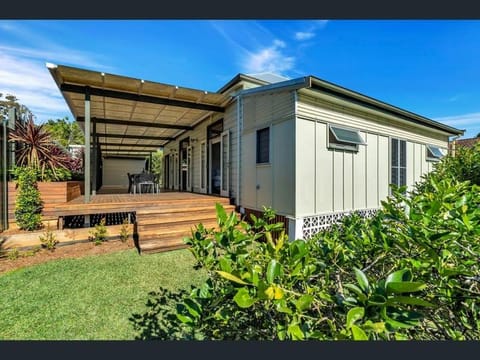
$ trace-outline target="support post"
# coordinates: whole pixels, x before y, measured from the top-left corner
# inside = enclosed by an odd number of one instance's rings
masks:
[[[93,152],[93,160],[91,165],[92,169],[91,168],[92,174],[92,195],[96,195],[97,183],[97,159],[98,153],[97,149],[97,145],[96,126],[96,122],[97,124],[96,118],[93,118],[93,132],[92,136],[93,142],[92,146]]]
[[[7,143],[8,139],[7,126],[7,119],[2,117],[2,121],[1,121],[3,129],[2,128],[3,133],[2,144],[2,155],[3,155],[1,168],[2,174],[2,184],[3,189],[2,194],[2,203],[1,205],[3,209],[1,210],[2,215],[2,219],[0,219],[2,223],[0,227],[0,231],[6,230],[8,227],[8,179],[7,175],[8,171],[7,152]]]
[[[149,173],[152,173],[152,152],[150,152],[149,155]]]
[[[90,105],[90,94],[89,87],[85,87],[85,121],[84,125],[85,129],[85,163],[84,161],[85,172],[84,176],[85,178],[84,185],[85,183],[84,198],[84,203],[90,203],[91,187],[91,133]]]

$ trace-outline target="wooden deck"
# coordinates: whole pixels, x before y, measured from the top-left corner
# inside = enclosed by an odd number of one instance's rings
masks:
[[[230,205],[228,198],[183,192],[166,192],[158,194],[99,194],[92,196],[89,203],[84,203],[84,196],[79,197],[67,203],[57,204],[48,210],[48,215],[58,217],[60,225],[64,216],[87,215],[123,212],[135,212],[134,236],[139,252],[153,252],[162,251],[184,247],[183,237],[190,235],[192,228],[200,222],[209,227],[216,227],[216,216],[215,203],[221,203],[227,212],[234,211],[234,206]]]

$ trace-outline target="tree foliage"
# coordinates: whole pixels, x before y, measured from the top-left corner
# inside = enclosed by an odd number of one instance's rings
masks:
[[[8,118],[8,112],[10,108],[16,108],[17,113],[20,118],[25,120],[34,118],[32,114],[28,107],[20,103],[18,98],[14,95],[10,94],[6,94],[0,93],[0,114]]]
[[[69,121],[68,117],[64,117],[66,118],[56,120],[50,119],[44,125],[45,130],[51,134],[53,140],[65,148],[71,145],[83,145],[85,141],[84,134],[82,130],[79,126],[77,122],[73,121]]]
[[[152,173],[156,174],[160,180],[162,178],[163,170],[163,151],[161,150],[157,150],[157,151],[152,153]]]

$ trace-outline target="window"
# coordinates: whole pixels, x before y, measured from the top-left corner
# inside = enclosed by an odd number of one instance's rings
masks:
[[[432,145],[426,145],[426,160],[429,161],[439,161],[440,158],[444,156],[444,155],[440,148]]]
[[[270,128],[265,128],[263,129],[257,130],[256,156],[256,163],[259,164],[265,163],[269,163],[269,152],[270,148],[269,133]]]
[[[358,130],[353,129],[349,129],[337,126],[329,125],[329,129],[328,146],[330,148],[342,149],[347,150],[358,151],[358,145],[364,145],[366,144],[362,138]]]
[[[391,183],[400,187],[406,185],[406,141],[392,138],[391,141]]]

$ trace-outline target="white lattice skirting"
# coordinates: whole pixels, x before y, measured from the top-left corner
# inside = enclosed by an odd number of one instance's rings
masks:
[[[362,217],[366,218],[370,218],[375,215],[379,208],[375,208],[371,209],[365,209],[352,211],[332,213],[310,216],[302,218],[302,231],[303,239],[308,239],[312,237],[320,231],[327,228],[336,223],[340,222],[342,218],[355,212],[359,214]]]

